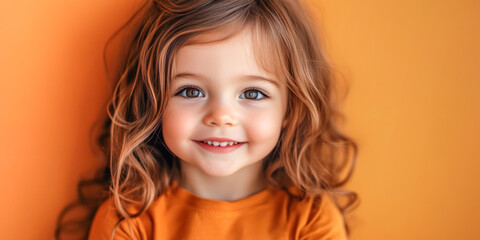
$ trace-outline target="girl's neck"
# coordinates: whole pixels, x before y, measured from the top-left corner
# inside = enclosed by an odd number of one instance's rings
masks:
[[[266,188],[267,184],[262,169],[262,161],[257,162],[242,169],[229,176],[221,176],[219,177],[207,175],[199,169],[181,160],[180,161],[182,172],[182,178],[179,182],[179,186],[200,197],[213,200],[232,201],[239,200],[254,194]]]

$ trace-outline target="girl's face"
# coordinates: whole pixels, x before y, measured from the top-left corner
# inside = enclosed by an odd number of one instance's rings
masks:
[[[253,54],[251,32],[247,29],[227,40],[217,43],[193,45],[188,45],[181,48],[176,57],[170,98],[162,120],[162,130],[166,145],[178,158],[204,173],[210,176],[228,176],[255,163],[259,163],[273,150],[278,140],[285,116],[287,100],[287,94],[286,87],[273,76],[268,74],[257,65]]]

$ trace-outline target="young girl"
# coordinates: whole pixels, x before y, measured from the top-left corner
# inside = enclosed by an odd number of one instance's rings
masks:
[[[356,200],[356,193],[337,189],[350,178],[356,153],[356,144],[340,131],[336,123],[339,113],[335,108],[333,78],[328,64],[319,46],[319,40],[312,22],[305,8],[296,0],[153,0],[147,2],[137,14],[137,23],[122,73],[115,90],[109,109],[111,124],[109,132],[110,168],[110,196],[97,210],[89,234],[90,239],[346,239],[347,229],[343,214]],[[341,205],[340,196],[347,196],[347,203]]]

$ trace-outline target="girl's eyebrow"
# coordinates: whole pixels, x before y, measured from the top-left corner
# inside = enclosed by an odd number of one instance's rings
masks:
[[[242,80],[248,81],[249,80],[259,80],[267,82],[276,86],[276,87],[280,87],[279,83],[277,81],[273,80],[272,79],[257,75],[243,75],[239,78]],[[173,79],[184,78],[194,78],[205,81],[209,78],[201,74],[199,74],[188,72],[183,72],[175,75]]]

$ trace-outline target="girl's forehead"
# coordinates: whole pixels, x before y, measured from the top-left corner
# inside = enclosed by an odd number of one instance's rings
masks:
[[[260,50],[256,40],[253,36],[254,32],[249,28],[243,28],[240,32],[233,33],[230,31],[217,31],[205,33],[196,36],[179,49],[175,57],[173,72],[174,76],[186,72],[200,73],[218,77],[229,77],[233,75],[255,75],[270,79],[276,79],[278,78],[271,69],[271,66],[266,66],[259,60],[269,56],[256,56],[259,54],[267,54]]]
[[[181,47],[177,53],[175,60],[176,68],[175,70],[179,72],[186,71],[204,72],[219,75],[233,74],[239,72],[253,72],[257,73],[263,71],[260,66],[256,63],[253,53],[251,37],[249,31],[244,31],[225,40],[206,43],[199,43],[191,44]],[[208,39],[208,35],[203,37]]]

